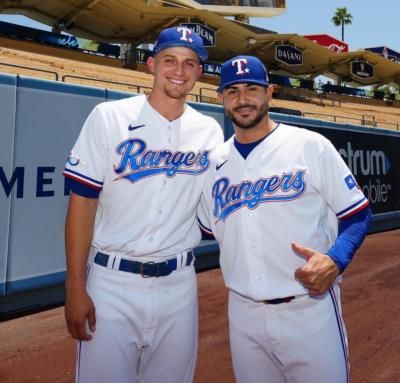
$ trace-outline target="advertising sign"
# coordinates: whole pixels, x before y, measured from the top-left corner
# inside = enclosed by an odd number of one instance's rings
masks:
[[[377,214],[400,210],[400,198],[398,197],[400,189],[399,177],[400,171],[400,152],[396,149],[400,143],[400,137],[366,132],[361,132],[351,131],[345,132],[335,129],[313,128],[307,127],[305,128],[317,131],[325,136],[332,142],[347,165],[354,175],[358,185],[368,199],[373,213]]]
[[[314,35],[306,35],[302,36],[322,46],[326,47],[330,50],[337,53],[345,52],[349,52],[348,44],[342,41],[338,40],[331,36],[326,34],[316,34]]]
[[[303,55],[302,51],[291,45],[276,45],[275,48],[275,56],[276,60],[286,64],[289,65],[302,65],[303,61]]]
[[[118,57],[120,56],[120,46],[92,41],[70,35],[49,32],[37,29],[0,21],[0,35],[31,41],[74,49],[99,53],[103,55]]]
[[[204,46],[212,47],[216,45],[216,34],[214,30],[202,24],[198,23],[182,23],[181,25],[186,27],[190,29],[202,37]]]
[[[395,174],[399,174],[398,156],[395,150],[395,140],[391,141],[386,137],[376,135],[367,139],[366,134],[352,132],[348,137],[346,143],[338,151],[347,164],[358,181],[360,188],[369,200],[374,213],[381,213],[398,210],[400,206],[395,191],[397,186]]]
[[[374,77],[374,71],[373,66],[365,61],[359,60],[361,61],[353,61],[350,63],[351,67],[351,74],[356,77],[362,79],[369,79]]]
[[[204,63],[203,66],[203,73],[219,75],[221,74],[222,64],[210,63]]]
[[[400,53],[389,48],[383,46],[379,47],[366,48],[364,49],[375,53],[380,55],[385,58],[398,64],[400,64]]]

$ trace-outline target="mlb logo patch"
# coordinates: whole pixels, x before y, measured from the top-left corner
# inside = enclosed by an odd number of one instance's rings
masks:
[[[71,165],[72,166],[77,166],[80,162],[80,157],[79,159],[78,155],[71,151],[68,158],[67,163]]]
[[[355,187],[358,187],[357,183],[352,175],[348,175],[344,180],[349,190],[351,190]]]

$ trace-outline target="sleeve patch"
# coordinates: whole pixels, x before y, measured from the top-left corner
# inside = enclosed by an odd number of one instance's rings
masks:
[[[344,180],[349,190],[351,190],[355,188],[356,186],[358,189],[358,185],[353,176],[350,174],[344,178]]]

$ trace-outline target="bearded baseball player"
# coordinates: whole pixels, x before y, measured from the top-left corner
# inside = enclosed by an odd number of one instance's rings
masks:
[[[206,172],[209,168],[209,152],[216,144],[223,142],[222,129],[214,119],[201,114],[185,103],[186,96],[192,89],[202,70],[201,63],[208,57],[201,38],[188,28],[174,27],[161,32],[147,64],[154,77],[153,90],[148,97],[143,95],[97,105],[87,119],[66,163],[64,174],[68,179],[72,190],[66,221],[66,241],[67,269],[65,314],[69,332],[78,342],[76,383],[190,383],[193,379],[196,358],[198,325],[197,288],[192,249],[197,245],[201,237],[196,218],[196,212]]]
[[[215,149],[211,157],[211,169],[207,175],[198,215],[203,231],[207,234],[213,234],[220,244],[220,264],[226,285],[229,289],[229,322],[230,344],[235,376],[238,383],[345,383],[349,380],[347,339],[341,311],[338,280],[365,237],[371,216],[368,201],[360,190],[353,176],[331,143],[321,135],[304,129],[276,123],[269,118],[268,109],[272,96],[266,69],[259,59],[251,56],[240,56],[227,61],[222,67],[219,96],[227,116],[232,120],[235,132],[233,137]]]

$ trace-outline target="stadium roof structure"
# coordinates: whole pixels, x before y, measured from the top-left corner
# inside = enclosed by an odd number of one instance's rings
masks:
[[[336,53],[297,34],[279,34],[243,23],[228,19],[208,10],[180,6],[173,1],[145,0],[3,0],[0,4],[0,13],[20,14],[53,27],[56,31],[62,31],[99,42],[120,43],[129,43],[133,46],[153,42],[162,29],[185,22],[200,23],[215,31],[216,45],[209,48],[210,62],[222,62],[238,54],[246,54],[258,56],[267,66],[270,71],[279,74],[311,78],[323,74],[329,77],[338,78],[354,86],[380,85],[391,83],[400,84],[400,65],[370,51],[362,51]],[[280,44],[290,45],[302,52],[302,63],[298,65],[288,65],[276,59],[275,47]],[[351,74],[350,62],[360,60],[367,62],[375,68],[371,78],[360,78]]]

